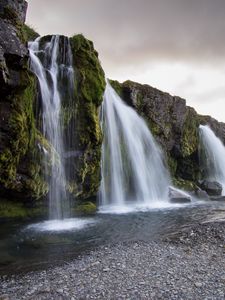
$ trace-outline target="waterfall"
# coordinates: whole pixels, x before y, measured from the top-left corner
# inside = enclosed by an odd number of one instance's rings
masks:
[[[52,151],[45,156],[45,174],[49,174],[47,178],[49,184],[49,215],[50,219],[61,219],[69,217],[69,198],[67,194],[66,185],[65,150],[63,136],[62,109],[64,98],[68,98],[67,100],[72,97],[74,81],[74,74],[72,64],[72,56],[69,39],[63,36],[56,35],[51,37],[51,39],[46,41],[44,38],[38,38],[33,42],[29,42],[30,61],[31,69],[38,78],[39,86],[39,90],[41,101],[41,124],[43,135],[50,143],[53,148]],[[51,166],[50,175],[49,172],[49,164]]]
[[[210,180],[214,180],[218,182],[222,185],[223,189],[223,195],[225,195],[225,147],[221,141],[214,133],[209,126],[200,125],[199,129],[201,145],[200,146],[200,163],[205,174],[206,179]]]
[[[145,122],[133,109],[125,104],[110,85],[108,82],[106,88],[104,95],[104,99],[101,110],[101,124],[104,137],[102,149],[102,180],[100,190],[100,204],[103,208],[109,206],[121,207],[125,206],[129,203],[138,204],[149,206],[153,205],[157,202],[166,201],[168,197],[168,188],[170,184],[170,177],[167,169],[164,164],[162,153]]]

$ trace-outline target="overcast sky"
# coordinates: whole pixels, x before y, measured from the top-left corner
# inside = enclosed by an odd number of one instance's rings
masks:
[[[221,121],[225,121],[225,0],[28,0],[27,23],[33,26],[41,35],[58,33],[70,36],[74,34],[82,33],[94,42],[107,77],[121,81],[128,79],[148,84],[175,95],[179,95],[187,100],[187,104],[193,106],[199,113],[211,115]]]

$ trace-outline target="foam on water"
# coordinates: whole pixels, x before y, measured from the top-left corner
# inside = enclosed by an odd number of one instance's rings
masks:
[[[46,231],[52,232],[67,231],[81,230],[89,226],[94,225],[97,221],[93,219],[72,218],[67,218],[69,219],[57,220],[51,220],[38,223],[34,224],[32,224],[26,227],[26,230],[31,230],[43,232]]]
[[[190,203],[177,204],[173,204],[165,201],[156,201],[156,202],[149,204],[138,204],[128,203],[125,205],[110,205],[100,206],[99,209],[99,213],[102,214],[126,214],[140,212],[145,212],[157,210],[162,210],[175,209],[180,208],[186,206],[190,206]]]

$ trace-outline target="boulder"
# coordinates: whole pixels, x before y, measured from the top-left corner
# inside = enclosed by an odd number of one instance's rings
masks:
[[[179,203],[181,204],[186,203],[190,203],[191,201],[191,196],[190,196],[186,193],[180,190],[176,189],[172,187],[170,187],[169,190],[169,200],[170,202],[176,204],[174,203]]]
[[[195,191],[195,196],[200,199],[205,200],[210,200],[210,198],[206,191],[203,190],[198,187]]]
[[[206,191],[209,196],[221,196],[222,192],[222,185],[219,183],[215,181],[211,181],[205,180],[201,182],[199,186],[200,186],[200,188],[204,191]]]

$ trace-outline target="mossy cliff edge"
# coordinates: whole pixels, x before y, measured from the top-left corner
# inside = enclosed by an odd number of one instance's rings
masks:
[[[179,187],[191,190],[195,189],[196,183],[202,176],[199,164],[199,133],[198,129],[200,124],[209,124],[216,134],[225,143],[225,124],[217,121],[209,116],[204,116],[198,115],[194,109],[186,105],[186,101],[179,97],[170,95],[148,85],[142,85],[136,82],[128,81],[121,83],[117,81],[111,81],[111,84],[128,105],[132,106],[146,121],[151,131],[161,146],[167,157],[167,161],[175,184]]]
[[[26,41],[35,39],[38,35],[35,31],[24,24],[26,14],[27,4],[25,0],[0,0],[0,120],[0,200],[5,205],[10,199],[10,207],[14,201],[35,205],[39,200],[44,199],[48,192],[48,184],[43,173],[44,168],[42,164],[44,152],[43,148],[51,150],[51,146],[40,132],[40,123],[36,115],[38,104],[38,84],[37,79],[29,69],[29,54]],[[72,138],[67,150],[72,156],[69,161],[71,172],[66,186],[73,197],[82,202],[96,196],[100,183],[100,162],[102,137],[99,119],[99,108],[103,99],[105,84],[104,73],[102,69],[92,42],[87,40],[81,35],[76,35],[70,39],[71,46],[73,54],[75,74],[74,78],[75,86],[73,102],[68,102],[64,98],[62,113],[66,140],[72,133]],[[51,35],[42,39],[50,39]]]
[[[0,96],[0,194],[6,198],[25,201],[32,198],[38,199],[47,193],[48,187],[41,174],[41,154],[38,147],[41,134],[37,131],[35,124],[35,118],[33,110],[36,91],[36,79],[29,70],[28,61],[28,50],[26,46],[26,37],[24,34],[24,24],[27,5],[25,1],[19,1],[1,0],[0,3]]]

